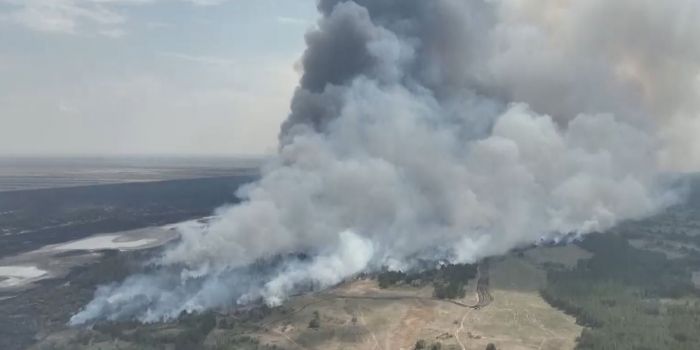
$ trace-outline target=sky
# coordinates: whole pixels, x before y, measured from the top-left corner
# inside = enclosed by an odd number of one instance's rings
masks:
[[[304,33],[316,24],[315,0],[0,0],[0,155],[114,155],[147,154],[200,155],[257,155],[273,153],[276,149],[279,126],[289,113],[289,102],[299,77],[298,61],[304,49]]]

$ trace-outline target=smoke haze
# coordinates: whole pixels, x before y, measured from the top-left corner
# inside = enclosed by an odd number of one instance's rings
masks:
[[[282,127],[278,157],[264,168],[262,179],[240,190],[242,204],[220,209],[209,227],[182,227],[182,241],[164,250],[151,271],[99,289],[94,300],[70,320],[76,325],[104,318],[154,321],[176,317],[181,311],[197,311],[261,300],[276,306],[293,292],[331,286],[360,272],[383,268],[410,269],[420,261],[471,262],[545,239],[604,231],[623,220],[651,215],[677,199],[658,183],[661,172],[688,168],[700,158],[693,155],[698,127],[700,70],[700,2],[689,0],[647,1],[402,0],[320,0],[321,20],[306,36],[308,47],[302,58],[303,75],[291,105],[291,114]]]

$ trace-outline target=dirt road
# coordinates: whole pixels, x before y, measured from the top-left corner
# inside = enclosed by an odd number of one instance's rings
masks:
[[[486,258],[478,267],[478,277],[476,290],[477,296],[477,303],[471,307],[476,310],[480,309],[488,305],[493,301],[493,297],[490,293],[489,288],[490,281],[489,272],[489,262]]]

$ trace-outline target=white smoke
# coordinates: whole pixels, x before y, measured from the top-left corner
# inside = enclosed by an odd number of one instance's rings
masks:
[[[670,164],[681,141],[667,138],[672,129],[698,117],[697,92],[700,63],[700,2],[683,0],[649,1],[398,0],[322,0],[318,6],[324,17],[307,39],[309,47],[303,58],[304,75],[292,105],[292,114],[283,127],[279,156],[264,168],[262,179],[241,190],[242,204],[221,209],[208,228],[184,230],[181,242],[164,251],[153,272],[128,278],[124,283],[99,288],[94,300],[70,320],[77,325],[102,318],[153,321],[175,317],[182,311],[195,311],[262,300],[275,306],[296,291],[328,287],[360,272],[385,267],[407,269],[419,261],[471,262],[540,240],[607,230],[620,221],[652,214],[676,199],[659,185],[660,163]],[[287,258],[296,252],[310,255],[309,259]],[[264,261],[278,261],[265,267]]]
[[[295,291],[299,285],[311,282],[313,288],[325,288],[337,284],[347,277],[361,272],[366,269],[374,254],[372,242],[349,231],[340,233],[338,249],[331,254],[318,256],[311,263],[290,265],[285,268],[271,280],[264,285],[260,295],[246,295],[242,300],[249,299],[255,300],[258,296],[264,298],[268,304],[275,305],[281,304],[289,294]]]

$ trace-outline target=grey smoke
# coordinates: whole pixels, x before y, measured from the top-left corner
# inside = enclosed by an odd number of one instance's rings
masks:
[[[319,26],[307,35],[308,47],[302,58],[303,75],[291,105],[291,115],[281,128],[279,156],[265,167],[261,180],[242,189],[243,204],[220,209],[209,228],[184,227],[181,242],[163,251],[153,272],[129,278],[122,283],[100,288],[92,302],[70,320],[76,325],[104,318],[152,321],[174,317],[183,312],[262,301],[276,305],[296,291],[331,286],[357,273],[381,268],[410,269],[419,261],[471,262],[540,240],[607,230],[621,221],[652,214],[677,199],[658,182],[660,173],[684,167],[696,147],[692,131],[699,130],[700,42],[700,2],[682,0],[654,1],[388,0],[321,0]],[[310,255],[309,259],[288,259],[264,271],[251,268],[263,260],[301,252]]]

